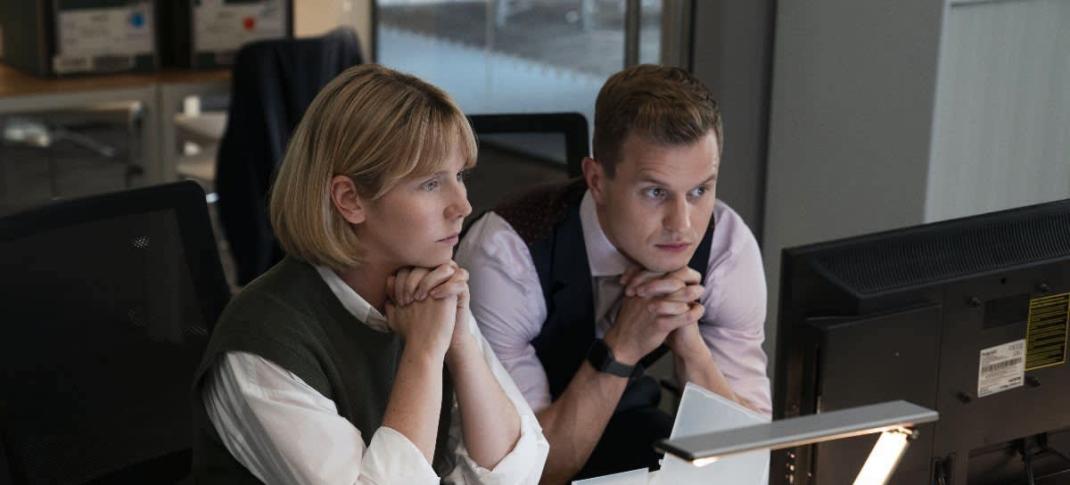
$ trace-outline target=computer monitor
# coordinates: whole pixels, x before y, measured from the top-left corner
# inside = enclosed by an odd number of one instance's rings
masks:
[[[774,398],[775,419],[900,399],[938,410],[939,422],[921,426],[891,483],[930,484],[1069,483],[1070,464],[1070,368],[1067,364],[1067,314],[1070,309],[1070,200],[1056,202],[783,250]],[[849,484],[873,445],[874,437],[864,437],[774,452],[770,479],[776,484]]]

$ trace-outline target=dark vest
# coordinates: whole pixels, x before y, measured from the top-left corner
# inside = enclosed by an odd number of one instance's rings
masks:
[[[579,211],[580,203],[587,186],[583,179],[576,179],[563,184],[550,185],[532,191],[495,209],[496,213],[506,220],[528,245],[539,279],[547,310],[547,318],[532,344],[546,372],[552,397],[556,400],[565,389],[585,359],[588,349],[595,337],[595,317],[591,271],[588,263]],[[651,378],[645,376],[630,382],[618,406],[618,411],[637,406],[648,405],[661,395],[659,387]],[[709,228],[688,265],[705,277],[707,269],[714,225],[712,220]],[[641,359],[641,365],[648,366],[667,352],[667,348],[663,346]]]
[[[258,483],[257,479],[226,450],[208,417],[201,397],[206,374],[225,352],[240,351],[256,354],[294,373],[310,386],[335,403],[339,414],[360,430],[366,445],[381,425],[404,343],[396,334],[375,331],[348,312],[311,265],[288,257],[252,282],[228,304],[215,328],[194,382],[193,402],[195,429],[193,468],[196,483],[228,484]],[[448,376],[444,376],[443,402],[434,467],[441,477],[453,466],[450,451],[454,448],[452,443],[447,444],[451,404],[453,396]]]

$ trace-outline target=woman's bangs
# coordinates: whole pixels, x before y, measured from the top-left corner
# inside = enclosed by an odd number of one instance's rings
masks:
[[[476,160],[476,147],[474,138],[466,117],[455,111],[455,115],[438,117],[427,124],[419,143],[420,147],[415,153],[416,163],[410,175],[416,177],[426,176],[441,171],[449,169],[448,163],[454,154],[459,154],[464,160],[464,168],[468,169],[474,167]]]

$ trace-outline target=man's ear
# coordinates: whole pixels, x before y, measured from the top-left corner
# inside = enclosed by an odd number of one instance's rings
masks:
[[[585,157],[581,165],[584,178],[595,202],[602,204],[604,200],[606,175],[601,162],[590,157]]]
[[[363,223],[366,219],[366,202],[360,196],[352,179],[345,175],[336,175],[331,180],[329,186],[331,201],[336,210],[342,215],[345,220],[351,224],[358,224]]]

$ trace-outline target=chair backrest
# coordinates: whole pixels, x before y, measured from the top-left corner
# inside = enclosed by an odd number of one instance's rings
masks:
[[[529,114],[504,114],[470,115],[469,120],[479,140],[479,162],[467,182],[469,199],[473,207],[472,219],[510,197],[523,192],[528,188],[582,175],[581,166],[582,159],[590,154],[590,144],[587,121],[581,113],[533,113]]]
[[[317,38],[281,39],[256,42],[242,47],[236,55],[233,70],[231,96],[226,127],[217,156],[216,184],[222,225],[237,267],[239,284],[245,284],[275,264],[282,256],[273,236],[268,217],[267,196],[277,165],[281,162],[291,135],[312,100],[327,83],[345,69],[362,62],[357,35],[352,29],[341,28]]]
[[[173,483],[188,473],[192,431],[191,383],[212,327],[230,297],[207,213],[204,191],[194,182],[182,182],[61,202],[0,219],[0,373],[0,449],[4,450],[12,484],[53,483]]]
[[[11,482],[11,474],[7,462],[7,454],[2,441],[2,436],[0,436],[0,485],[9,485]]]
[[[590,140],[587,121],[583,114],[575,112],[560,112],[554,113],[483,114],[468,116],[476,136],[487,134],[554,134],[561,135],[564,141],[566,170],[569,177],[577,177],[582,175],[581,164],[583,158],[590,155]]]

